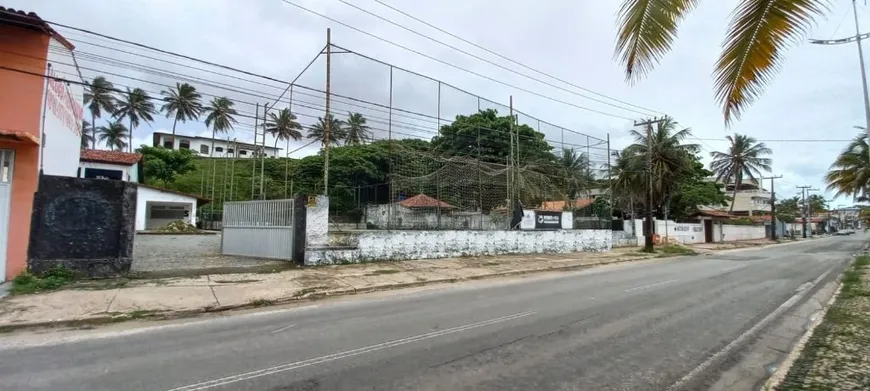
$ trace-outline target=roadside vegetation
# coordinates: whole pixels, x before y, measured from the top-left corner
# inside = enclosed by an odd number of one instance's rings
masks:
[[[60,289],[73,283],[77,277],[76,273],[68,269],[61,267],[56,267],[38,276],[27,272],[22,273],[13,279],[12,284],[11,293],[16,294],[24,294],[51,291]]]
[[[844,274],[840,294],[808,341],[801,354],[789,371],[784,381],[775,389],[780,391],[803,390],[870,390],[870,330],[870,255],[862,255]]]

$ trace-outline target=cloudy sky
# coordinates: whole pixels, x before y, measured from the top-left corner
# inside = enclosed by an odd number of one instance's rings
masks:
[[[326,29],[331,27],[334,44],[430,77],[490,100],[481,106],[503,109],[512,95],[517,109],[528,115],[573,130],[564,132],[554,126],[542,125],[546,138],[581,145],[587,141],[574,131],[605,139],[609,133],[614,149],[628,145],[631,119],[664,112],[691,129],[706,154],[727,148],[724,136],[737,131],[765,141],[774,151],[774,174],[784,176],[777,183],[779,197],[794,196],[796,185],[811,185],[824,189],[823,174],[846,142],[783,142],[796,139],[846,140],[855,136],[863,122],[861,86],[855,45],[821,46],[800,43],[788,52],[782,71],[741,120],[726,129],[719,106],[714,102],[711,75],[735,0],[704,1],[682,25],[675,48],[648,77],[633,85],[625,84],[621,67],[613,60],[617,1],[442,0],[434,3],[411,0],[381,0],[491,50],[586,89],[618,100],[603,98],[522,68],[411,20],[371,0],[345,1],[496,63],[558,86],[545,85],[479,60],[416,35],[336,0],[287,0],[419,52],[428,58],[317,16],[281,0],[232,1],[228,0],[5,0],[2,5],[39,13],[42,18],[229,66],[282,81],[292,81],[324,46]],[[76,44],[85,77],[104,73],[119,86],[141,87],[155,94],[184,75],[210,99],[212,94],[235,98],[239,110],[253,118],[256,103],[272,103],[287,85],[125,45],[77,32],[59,29]],[[395,113],[395,133],[429,138],[438,125],[438,83],[394,68],[393,73],[393,106],[404,111]],[[390,67],[350,53],[333,56],[333,91],[340,95],[384,105],[389,104]],[[294,109],[304,124],[310,124],[322,108],[325,64],[321,55],[297,82],[307,88],[294,89]],[[836,0],[834,9],[811,32],[813,38],[840,38],[854,33],[850,1]],[[440,119],[477,110],[476,97],[442,85]],[[377,135],[385,134],[387,114],[381,106],[337,99],[333,109],[341,113],[353,110],[369,115]],[[162,117],[135,130],[135,145],[150,143],[151,132],[171,130],[172,122]],[[243,118],[236,131],[227,136],[249,141],[253,138],[252,118]],[[178,124],[179,134],[208,134],[203,123]],[[314,152],[317,148],[294,142],[289,145],[295,157]],[[859,5],[859,21],[870,30],[870,7]],[[536,126],[537,121],[525,116],[521,120]],[[277,106],[287,106],[287,94]],[[851,202],[841,197],[834,204]]]

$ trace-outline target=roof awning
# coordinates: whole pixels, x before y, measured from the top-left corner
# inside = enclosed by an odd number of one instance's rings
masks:
[[[28,144],[39,145],[39,139],[35,136],[29,132],[0,129],[0,140],[12,141],[19,142],[27,143]]]

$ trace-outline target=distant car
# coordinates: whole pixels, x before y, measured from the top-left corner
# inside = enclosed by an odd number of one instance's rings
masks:
[[[854,231],[849,229],[845,229],[837,231],[836,235],[841,235],[839,236],[845,235],[849,235],[854,234]]]

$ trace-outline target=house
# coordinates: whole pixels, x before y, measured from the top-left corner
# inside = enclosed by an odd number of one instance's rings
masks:
[[[770,213],[771,208],[770,203],[772,195],[766,190],[756,181],[748,180],[740,185],[739,189],[734,194],[735,185],[721,182],[716,183],[726,195],[733,198],[726,206],[721,208],[721,210],[729,211],[730,214],[736,216],[752,216],[758,214]],[[730,203],[734,204],[733,211]],[[708,180],[714,181],[713,178]]]
[[[156,229],[174,221],[181,220],[193,225],[196,224],[197,207],[209,201],[199,196],[143,184],[142,159],[142,154],[117,151],[95,150],[82,150],[79,166],[79,176],[85,178],[120,180],[138,183],[135,230],[139,231]]]
[[[0,94],[0,282],[12,278],[26,269],[34,195],[37,191],[40,174],[75,177],[77,173],[83,112],[83,81],[80,77],[74,53],[74,46],[35,14],[4,7],[0,8],[0,82],[4,93]]]
[[[572,201],[559,200],[553,201],[546,201],[542,202],[540,208],[537,210],[548,211],[562,211],[583,209],[594,203],[594,197],[589,197],[585,198],[577,198]]]
[[[203,156],[208,156],[226,158],[244,158],[259,157],[258,151],[264,150],[266,157],[279,157],[282,149],[269,146],[257,145],[247,143],[202,137],[197,136],[173,135],[169,133],[155,132],[153,135],[153,146],[176,150],[181,149],[189,149]],[[214,146],[213,156],[210,152],[212,145]]]

